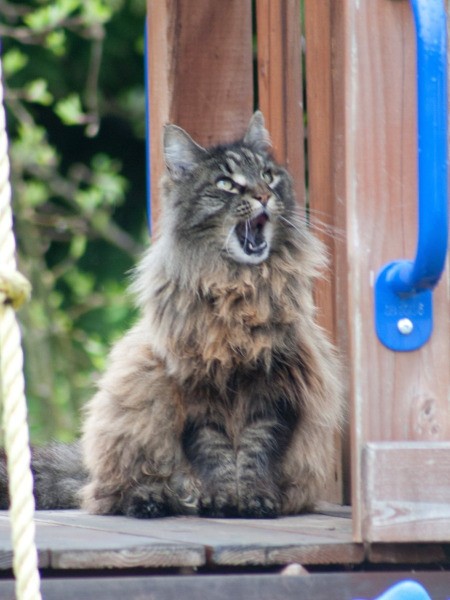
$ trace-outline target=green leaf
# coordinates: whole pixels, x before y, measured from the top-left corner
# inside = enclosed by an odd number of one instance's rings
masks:
[[[71,257],[77,259],[81,258],[84,254],[86,250],[87,242],[87,237],[83,235],[77,235],[72,238],[70,244],[69,253]]]
[[[57,102],[54,111],[65,125],[79,125],[85,123],[85,115],[83,111],[80,96],[76,92]]]
[[[44,204],[48,199],[48,190],[46,186],[43,182],[35,180],[31,180],[23,183],[21,187],[22,197],[25,204],[30,207],[36,207]]]
[[[75,195],[75,201],[82,207],[84,211],[88,213],[92,213],[102,204],[103,200],[103,196],[102,191],[96,188],[90,188],[86,190],[79,190]]]
[[[54,28],[60,25],[80,6],[80,0],[57,0],[24,16],[24,21],[27,26],[35,32],[40,32]]]
[[[66,54],[66,36],[65,31],[61,30],[57,30],[48,34],[45,39],[45,46],[56,56],[62,56]]]
[[[84,0],[83,5],[82,12],[85,22],[90,25],[94,24],[105,23],[110,20],[113,13],[114,8],[111,4],[111,0],[109,2],[102,0]]]
[[[28,84],[25,88],[26,97],[28,101],[47,106],[51,104],[53,100],[53,96],[51,94],[48,90],[47,85],[47,81],[43,79],[36,79]]]
[[[77,299],[82,299],[92,293],[94,288],[95,279],[93,274],[84,272],[76,268],[73,268],[64,275],[63,279],[69,286]]]
[[[93,185],[102,192],[102,199],[105,204],[112,205],[116,205],[123,201],[127,183],[126,179],[118,173],[121,167],[120,163],[103,154],[98,154],[93,157],[91,165],[93,170]]]
[[[2,58],[2,64],[4,73],[6,76],[10,76],[18,72],[25,67],[28,62],[28,57],[22,52],[18,49],[11,49],[4,54]]]
[[[17,138],[12,140],[11,147],[12,165],[18,164],[23,168],[30,164],[48,167],[52,167],[58,164],[58,158],[55,149],[48,143],[46,131],[43,127],[26,123],[21,123],[18,128],[18,134]]]

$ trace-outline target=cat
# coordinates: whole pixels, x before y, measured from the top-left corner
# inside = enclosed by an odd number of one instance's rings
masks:
[[[96,394],[86,406],[81,442],[67,451],[55,446],[34,451],[35,494],[38,508],[65,508],[80,506],[91,513],[148,518],[187,514],[221,517],[270,518],[310,510],[321,495],[333,456],[334,435],[342,420],[342,376],[336,352],[315,320],[312,283],[326,264],[323,247],[308,229],[296,203],[289,173],[271,157],[270,140],[261,111],[255,112],[241,141],[205,149],[179,127],[167,124],[164,131],[164,152],[166,167],[161,193],[163,208],[158,237],[138,265],[132,286],[142,316],[113,349]]]

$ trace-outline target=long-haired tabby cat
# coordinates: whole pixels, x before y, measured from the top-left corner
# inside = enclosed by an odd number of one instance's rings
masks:
[[[195,143],[183,129],[169,124],[164,131],[164,148],[167,170],[162,189],[163,214],[159,237],[138,267],[133,286],[141,312],[139,321],[114,348],[98,391],[87,406],[80,449],[53,447],[36,451],[33,462],[37,506],[43,508],[80,506],[96,514],[122,514],[143,518],[179,514],[198,514],[214,516],[265,517],[296,513],[311,507],[320,493],[333,458],[333,438],[341,417],[341,376],[332,347],[315,321],[311,282],[324,265],[322,246],[309,232],[298,212],[289,175],[269,154],[270,143],[261,112],[255,112],[242,141],[206,149]]]

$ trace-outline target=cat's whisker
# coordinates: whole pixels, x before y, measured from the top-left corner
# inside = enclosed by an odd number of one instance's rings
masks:
[[[299,233],[303,235],[303,230],[301,226],[298,226],[293,223],[293,221],[288,219],[282,215],[278,215],[280,216],[278,218],[285,222],[289,225]],[[303,227],[304,226],[308,226],[306,222],[302,222]]]
[[[307,206],[304,211],[308,214],[313,214],[328,217],[332,216],[332,213],[328,211],[315,208],[316,207]]]
[[[230,255],[231,255],[230,249],[229,246],[232,236],[234,233],[235,229],[234,225],[230,230],[225,241],[224,247],[227,254]]]
[[[308,220],[308,225],[313,231],[324,234],[324,235],[337,240],[342,241],[346,240],[346,235],[344,230],[333,225],[327,224],[323,222],[315,220]]]
[[[279,218],[281,219],[300,233],[302,233],[304,228],[306,228],[322,234],[328,237],[342,241],[346,239],[344,231],[332,225],[326,224],[316,219],[312,220],[302,216],[296,216],[295,219],[297,224],[294,223],[294,219],[288,219],[280,215]]]
[[[321,232],[336,238],[345,239],[346,235],[344,230],[328,222],[327,222],[333,215],[328,211],[324,211],[308,206],[305,210],[305,215],[304,220],[308,223],[310,227],[317,231]]]
[[[249,227],[249,223],[248,218],[245,222],[245,244],[247,244],[248,238]]]

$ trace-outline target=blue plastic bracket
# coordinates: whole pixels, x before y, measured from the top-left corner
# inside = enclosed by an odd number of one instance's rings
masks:
[[[418,150],[418,239],[415,261],[399,260],[385,265],[378,274],[375,285],[375,324],[378,337],[383,344],[394,351],[410,351],[418,349],[428,341],[433,330],[432,290],[437,284],[444,269],[448,242],[447,175],[447,27],[444,0],[410,0],[414,15],[417,43]]]
[[[431,600],[430,596],[421,584],[412,580],[404,580],[392,586],[383,594],[374,600]]]

